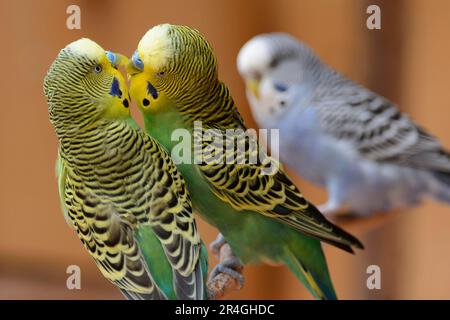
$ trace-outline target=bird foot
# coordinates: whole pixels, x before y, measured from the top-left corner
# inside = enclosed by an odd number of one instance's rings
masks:
[[[244,276],[242,275],[244,266],[238,257],[234,255],[228,243],[224,240],[223,236],[219,235],[220,241],[215,240],[210,247],[211,247],[217,243],[221,242],[221,244],[218,248],[218,255],[220,259],[220,263],[211,271],[208,283],[208,291],[209,299],[214,300],[221,299],[231,291],[236,291],[241,289],[244,284]]]
[[[220,251],[222,246],[227,243],[225,239],[221,233],[219,233],[215,240],[209,245],[209,247],[213,254],[218,258],[220,258]]]
[[[220,263],[211,271],[209,279],[210,281],[217,277],[219,274],[223,273],[227,274],[237,281],[239,285],[239,289],[243,287],[244,283],[244,278],[242,274],[238,271],[236,270],[241,270],[243,269],[243,265],[239,258],[233,256],[233,257],[228,258]]]

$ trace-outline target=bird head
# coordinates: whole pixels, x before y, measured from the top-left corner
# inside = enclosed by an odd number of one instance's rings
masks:
[[[180,108],[188,102],[197,99],[201,99],[217,81],[217,63],[211,47],[198,31],[185,26],[163,24],[151,28],[142,38],[126,69],[130,77],[130,91],[132,98],[136,100],[138,107],[145,113],[159,112],[165,109],[169,101]]]
[[[271,33],[256,36],[247,42],[241,49],[237,58],[237,65],[239,73],[245,81],[247,96],[251,106],[253,114],[258,122],[261,122],[257,119],[266,119],[276,117],[282,115],[292,103],[295,97],[295,93],[299,91],[298,87],[312,79],[311,75],[314,73],[314,69],[318,64],[318,60],[309,48],[291,36],[283,33]]]
[[[84,38],[71,43],[62,49],[50,68],[44,80],[44,92],[47,98],[51,122],[58,128],[65,127],[67,132],[74,131],[90,124],[101,118],[117,118],[129,116],[129,101],[126,83],[122,75],[108,59],[112,58],[98,44],[91,40]]]

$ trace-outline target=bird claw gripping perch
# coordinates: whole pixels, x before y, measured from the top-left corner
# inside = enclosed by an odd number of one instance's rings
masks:
[[[230,247],[221,234],[217,238],[210,246],[214,254],[218,256],[221,262],[212,270],[207,284],[208,288],[208,295],[210,300],[214,300],[223,299],[228,293],[242,289],[244,282],[244,276],[242,275],[244,266],[238,257],[234,255]]]

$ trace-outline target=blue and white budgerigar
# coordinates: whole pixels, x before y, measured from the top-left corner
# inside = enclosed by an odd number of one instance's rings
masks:
[[[381,96],[351,81],[323,63],[310,48],[289,35],[280,33],[258,35],[245,44],[240,51],[237,60],[238,69],[246,83],[247,95],[254,117],[260,127],[270,129],[279,129],[279,155],[281,160],[302,176],[316,184],[326,187],[329,197],[328,202],[320,207],[325,214],[335,214],[347,212],[363,215],[416,204],[426,195],[450,203],[450,154],[440,146],[439,141],[413,122],[408,116],[400,112],[394,104]]]

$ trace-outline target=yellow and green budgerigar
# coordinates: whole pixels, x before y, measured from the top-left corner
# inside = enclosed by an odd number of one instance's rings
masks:
[[[257,262],[267,262],[286,265],[316,298],[332,299],[336,297],[320,241],[330,244],[353,253],[352,247],[362,248],[362,244],[355,238],[330,222],[310,203],[303,196],[281,167],[269,174],[270,168],[276,161],[259,148],[257,140],[246,134],[246,127],[227,88],[218,78],[218,66],[212,49],[206,40],[197,31],[185,26],[165,24],[153,27],[143,36],[127,68],[130,79],[130,93],[143,113],[147,132],[171,151],[172,157],[186,180],[195,208],[206,221],[218,228],[235,253],[244,263]],[[183,152],[173,152],[180,149],[180,129],[187,131],[192,137],[192,141],[202,141],[190,145],[191,149]],[[233,269],[237,262],[232,259],[223,262],[213,271],[228,272],[238,278]],[[235,148],[236,141],[243,141],[243,149]],[[249,161],[255,153],[259,154],[259,161]],[[187,161],[184,152],[192,153],[191,161]]]
[[[66,219],[73,228],[105,278],[112,282],[129,299],[206,299],[206,287],[207,261],[206,250],[200,238],[193,215],[190,197],[182,177],[166,151],[159,144],[140,129],[130,116],[128,91],[125,80],[114,64],[114,56],[89,39],[80,39],[62,49],[46,75],[44,83],[44,91],[47,98],[50,120],[54,127],[59,143],[57,171],[61,204]]]

